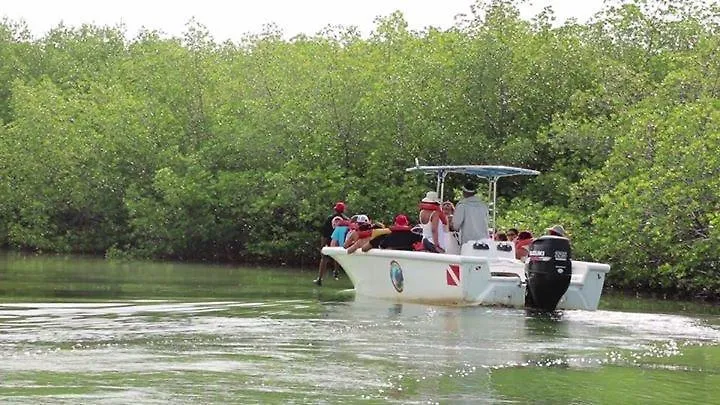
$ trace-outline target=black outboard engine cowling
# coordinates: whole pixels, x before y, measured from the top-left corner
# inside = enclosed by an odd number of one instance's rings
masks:
[[[534,240],[529,247],[529,254],[525,267],[527,279],[526,302],[526,307],[538,309],[545,311],[553,311],[562,297],[568,289],[572,273],[571,254],[570,242],[567,238],[547,235]]]

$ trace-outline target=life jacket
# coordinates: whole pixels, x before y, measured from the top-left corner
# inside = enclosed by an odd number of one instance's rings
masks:
[[[533,239],[529,238],[530,239],[521,239],[523,240],[517,239],[515,241],[515,254],[517,259],[521,259],[520,258],[527,255],[527,251],[525,249],[524,253],[522,248],[528,246],[532,243]]]
[[[443,224],[447,225],[448,222],[447,217],[443,212],[439,203],[425,203],[421,202],[418,207],[422,210],[427,210],[434,211],[438,213],[438,217]]]
[[[353,225],[356,225],[355,230],[356,236],[357,234],[358,239],[363,239],[368,238],[373,235],[372,234],[373,227],[369,224],[360,224],[356,223]]]

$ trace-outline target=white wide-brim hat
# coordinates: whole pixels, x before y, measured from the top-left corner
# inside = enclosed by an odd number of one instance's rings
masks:
[[[437,192],[433,191],[428,191],[425,196],[421,201],[421,202],[426,203],[440,203],[440,199]]]
[[[554,226],[550,228],[546,228],[546,231],[551,231],[560,236],[565,237],[566,235],[566,233],[563,226],[561,225],[554,225]]]

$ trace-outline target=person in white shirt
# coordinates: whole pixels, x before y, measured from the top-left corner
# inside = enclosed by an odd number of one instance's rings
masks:
[[[419,215],[419,220],[423,237],[422,242],[425,250],[429,252],[444,253],[443,240],[444,234],[440,228],[443,225],[440,219],[441,212],[440,207],[440,200],[436,191],[429,191],[421,201],[421,209]]]

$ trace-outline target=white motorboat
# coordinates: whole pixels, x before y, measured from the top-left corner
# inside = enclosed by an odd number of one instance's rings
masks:
[[[322,252],[336,260],[343,268],[354,285],[356,295],[400,301],[456,305],[491,305],[517,307],[532,307],[545,310],[564,309],[597,310],[606,274],[611,270],[608,264],[571,260],[570,242],[565,238],[554,236],[543,236],[533,241],[527,263],[515,258],[514,243],[486,239],[467,242],[461,246],[451,237],[446,254],[383,249],[372,249],[366,252],[359,250],[349,255],[343,247],[324,247]],[[416,166],[406,170],[435,174],[437,178],[437,192],[442,197],[446,175],[455,172],[487,179],[491,226],[495,226],[497,182],[500,178],[517,175],[538,175],[537,171],[514,167],[469,165],[465,166]]]

